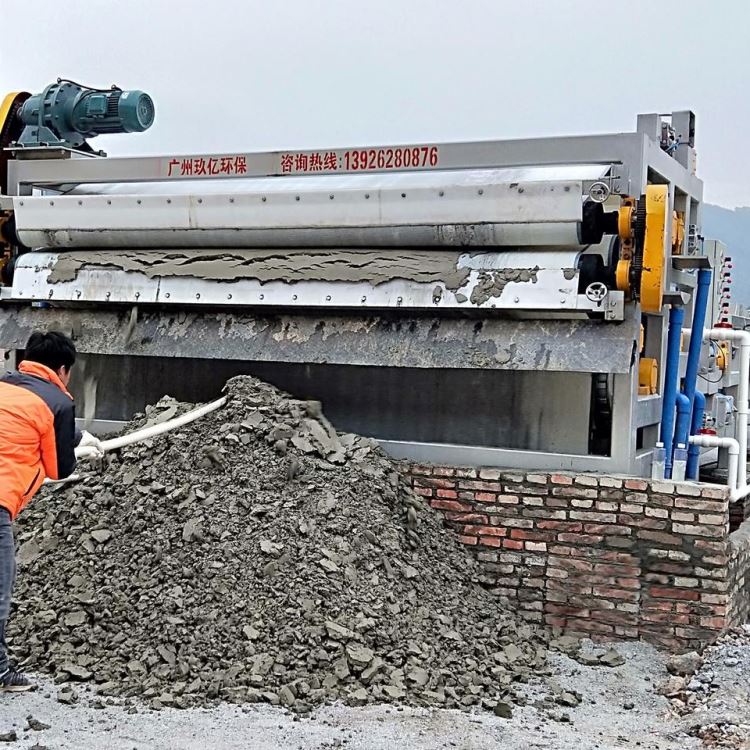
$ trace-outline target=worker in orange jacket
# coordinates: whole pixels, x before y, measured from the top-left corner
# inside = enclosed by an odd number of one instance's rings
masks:
[[[101,453],[101,443],[89,433],[76,431],[74,402],[67,389],[76,355],[75,345],[67,336],[59,332],[35,333],[30,336],[19,369],[0,378],[0,691],[21,692],[32,688],[31,682],[10,664],[5,636],[16,569],[12,522],[41,486],[46,478],[57,480],[70,476],[76,465],[75,446],[90,446]]]

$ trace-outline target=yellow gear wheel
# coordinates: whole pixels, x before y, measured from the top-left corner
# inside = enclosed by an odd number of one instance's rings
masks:
[[[643,263],[640,290],[641,307],[644,312],[658,313],[662,309],[664,288],[664,266],[666,249],[665,242],[668,226],[667,222],[669,197],[667,185],[647,185],[646,190],[646,222],[643,252]]]

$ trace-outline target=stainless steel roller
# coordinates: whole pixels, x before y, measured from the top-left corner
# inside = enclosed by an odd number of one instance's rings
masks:
[[[587,181],[600,177],[605,168],[598,165],[419,172],[384,174],[329,175],[295,178],[275,177],[193,184],[83,185],[66,194],[14,198],[17,235],[24,246],[36,248],[241,248],[262,247],[579,246],[587,243],[581,229]]]

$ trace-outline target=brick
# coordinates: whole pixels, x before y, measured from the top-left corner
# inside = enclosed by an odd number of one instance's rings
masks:
[[[470,523],[487,524],[489,520],[487,515],[468,512],[457,512],[447,511],[444,513],[446,520],[457,522]]]
[[[706,627],[719,630],[723,630],[727,624],[725,617],[700,617],[699,623],[702,627]]]
[[[601,488],[598,494],[601,501],[615,502],[620,503],[625,499],[625,492],[621,489],[611,489]]]
[[[500,470],[491,468],[480,468],[479,473],[480,479],[485,480],[492,480],[496,481],[501,479],[502,473]]]
[[[477,478],[477,470],[472,467],[459,467],[455,469],[455,473],[456,477],[463,478]]]
[[[567,622],[567,628],[570,633],[574,633],[578,632],[585,633],[589,633],[610,634],[614,632],[614,627],[611,625],[590,620],[574,618],[570,618]]]
[[[588,535],[572,533],[559,533],[557,537],[558,541],[575,544],[588,545],[600,544],[603,540],[603,536]]]
[[[628,526],[612,524],[584,524],[584,532],[588,534],[618,535],[623,536],[630,536],[632,533],[632,529]]]
[[[633,590],[637,590],[641,588],[641,583],[639,578],[635,577],[619,577],[614,580],[616,585],[621,588]]]
[[[577,522],[557,520],[541,520],[536,523],[538,529],[545,530],[553,530],[569,532],[578,532],[582,531],[583,525],[581,522]]]
[[[620,508],[621,512],[632,515],[638,515],[644,513],[644,506],[639,504],[629,503],[621,503]]]
[[[648,517],[634,518],[633,517],[629,518],[623,514],[620,514],[618,518],[619,523],[623,524],[627,524],[635,528],[641,529],[658,530],[666,530],[669,524],[666,520]]]
[[[570,507],[581,509],[592,509],[594,505],[594,501],[590,499],[580,499],[576,498],[570,500],[569,503]]]
[[[416,475],[421,475],[428,476],[432,473],[433,467],[421,465],[412,465],[409,469],[409,473]]]
[[[458,499],[458,493],[454,490],[450,489],[438,489],[436,492],[437,497],[441,498],[450,499]]]
[[[606,586],[593,586],[593,594],[596,596],[612,599],[617,599],[632,602],[637,602],[639,597],[638,593],[633,591]]]
[[[590,572],[594,570],[594,564],[588,561],[568,558],[562,558],[551,556],[548,561],[550,567],[557,567],[578,572]]]
[[[557,615],[587,618],[590,616],[590,610],[585,608],[581,608],[566,606],[561,606],[557,604],[549,604],[549,603],[544,606],[544,611],[547,613]]]
[[[679,587],[690,588],[696,587],[701,583],[697,578],[687,577],[675,576],[673,582],[675,586]]]
[[[531,508],[525,507],[520,511],[524,517],[538,519],[542,522],[551,520],[564,521],[567,517],[566,511],[562,510],[550,510],[546,508]]]
[[[465,480],[458,481],[458,486],[462,489],[483,492],[498,492],[502,490],[502,485],[492,482],[487,481]],[[444,482],[448,480],[440,480]]]
[[[599,479],[599,483],[601,487],[610,488],[622,488],[623,484],[622,480],[614,477],[601,476]]]
[[[490,526],[478,525],[466,525],[463,530],[465,534],[496,536],[503,537],[507,535],[507,530],[503,528]]]
[[[428,498],[433,496],[433,491],[431,488],[415,486],[413,489],[416,494]]]
[[[617,576],[629,576],[634,577],[639,575],[641,570],[640,566],[606,563],[595,563],[593,568],[594,572],[604,575]]]
[[[536,484],[545,485],[547,484],[547,476],[538,474],[528,474],[526,477],[526,481],[532,484]]]
[[[625,500],[628,502],[638,504],[644,504],[648,503],[649,497],[646,493],[629,493],[625,495]]]
[[[695,539],[692,545],[698,550],[707,550],[712,552],[725,553],[726,549],[726,541],[716,541],[700,539]]]
[[[672,587],[651,586],[649,593],[652,597],[676,600],[681,600],[698,601],[700,597],[699,591],[686,590]]]
[[[512,549],[519,550],[523,549],[523,542],[521,541],[509,539],[503,539],[502,544],[503,548],[508,549]]]
[[[673,482],[662,481],[658,480],[653,480],[651,483],[651,488],[653,493],[670,494],[674,494],[675,490],[675,486]]]
[[[511,529],[510,533],[510,537],[514,539],[520,539],[539,542],[554,541],[555,539],[555,532],[547,532],[523,529]]]
[[[679,551],[675,550],[668,550],[667,555],[670,560],[672,560],[684,562],[688,562],[692,559],[690,555],[684,552]]]
[[[664,519],[669,517],[669,513],[667,509],[661,508],[645,507],[645,515],[649,517]]]
[[[638,623],[638,615],[617,610],[593,610],[591,616],[594,621],[613,623],[613,625],[627,625],[636,626]]]
[[[569,572],[560,568],[550,567],[548,566],[546,570],[546,575],[551,578],[563,579],[569,577]]]
[[[496,502],[500,504],[512,505],[519,504],[520,501],[518,496],[505,494],[498,494],[496,498]]]
[[[504,491],[510,493],[518,493],[532,496],[543,497],[548,494],[546,487],[543,487],[525,484],[520,484],[518,485],[504,485]]]
[[[434,499],[429,502],[433,508],[440,510],[471,512],[473,509],[471,505],[467,503],[454,500]]]
[[[473,536],[465,535],[458,535],[458,541],[466,545],[477,545],[478,541],[477,537]]]
[[[624,483],[625,488],[635,490],[644,491],[648,489],[648,484],[646,481],[639,479],[627,479]]]
[[[580,475],[574,478],[574,482],[575,484],[588,487],[597,487],[599,484],[597,477],[589,475]]]
[[[568,486],[564,486],[562,487],[554,487],[552,490],[552,495],[558,497],[563,497],[594,500],[598,499],[597,489]]]
[[[434,467],[432,471],[432,475],[438,477],[453,477],[456,473],[456,469],[453,467]]]
[[[726,502],[719,502],[714,500],[704,499],[699,499],[688,497],[675,497],[675,507],[692,510],[718,513],[724,511],[728,506]]]
[[[479,544],[484,546],[493,547],[501,547],[503,540],[498,538],[494,536],[479,536]]]
[[[720,499],[728,499],[728,489],[724,487],[708,487],[702,489],[701,495],[703,498]]]
[[[716,594],[702,593],[700,598],[701,602],[704,602],[708,604],[725,604],[727,600],[727,596],[724,594]]]
[[[687,523],[692,523],[696,520],[695,518],[695,514],[690,512],[680,511],[674,510],[671,515],[671,520],[673,521]]]
[[[553,474],[549,477],[552,484],[561,485],[573,485],[573,478],[569,476],[560,474]]]
[[[533,552],[547,552],[547,543],[543,542],[526,541],[524,546],[526,550]]]
[[[603,513],[592,511],[570,511],[569,515],[570,519],[585,521],[602,524],[615,523],[617,519],[616,514],[608,513]]]
[[[609,535],[604,538],[604,545],[610,548],[632,550],[636,545],[636,541],[634,537],[628,537]]]
[[[417,480],[418,484],[426,486],[430,486],[437,489],[455,489],[457,484],[455,480],[443,478],[434,478],[430,477],[430,478],[421,479]]]
[[[522,496],[522,504],[526,507],[530,506],[533,507],[544,507],[544,498],[537,496]]]
[[[677,535],[659,531],[652,531],[644,529],[639,529],[635,535],[640,539],[644,539],[662,544],[670,545],[681,546],[683,541],[682,537]]]
[[[502,525],[504,525],[510,528],[529,529],[533,529],[535,524],[534,520],[526,518],[508,518],[503,521]]]
[[[517,484],[521,483],[525,481],[525,476],[522,474],[511,472],[503,472],[502,479],[509,482]]]
[[[568,546],[562,545],[555,545],[549,547],[549,551],[551,555],[560,556],[570,556],[574,548]]]
[[[481,551],[477,553],[477,559],[484,562],[498,562],[498,553],[494,552],[485,551]]]
[[[619,503],[604,501],[598,501],[594,504],[597,511],[610,512],[616,512],[620,509]]]
[[[654,506],[659,507],[667,508],[671,509],[674,505],[674,497],[670,495],[666,495],[652,494],[649,498],[647,505],[654,507]]]
[[[728,520],[725,515],[713,514],[699,514],[698,519],[699,524],[722,525],[726,524]]]
[[[474,500],[478,502],[495,503],[497,499],[497,495],[495,493],[481,492],[475,492],[474,495]]]
[[[696,525],[673,523],[673,531],[676,533],[686,535],[713,537],[721,537],[725,535],[726,531],[723,527],[719,527],[707,525]]]

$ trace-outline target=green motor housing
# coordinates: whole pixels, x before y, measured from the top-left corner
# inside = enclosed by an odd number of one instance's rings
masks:
[[[134,132],[143,132],[153,124],[155,116],[154,102],[148,94],[137,90],[124,90],[114,87],[108,90],[88,88],[67,80],[58,79],[56,83],[49,86],[40,94],[33,95],[25,101],[17,115],[25,126],[17,144],[25,147],[58,146],[77,148],[83,146],[87,139],[103,134]]]

